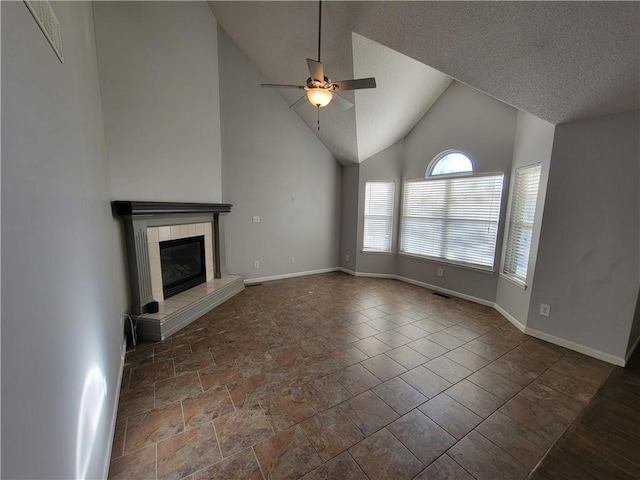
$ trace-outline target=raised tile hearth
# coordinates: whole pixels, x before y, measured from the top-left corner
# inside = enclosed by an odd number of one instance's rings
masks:
[[[224,250],[224,237],[221,232],[219,217],[230,212],[232,205],[195,203],[126,201],[114,201],[113,206],[115,212],[123,218],[128,261],[132,316],[137,319],[137,333],[140,338],[159,341],[164,340],[208,311],[224,302],[244,289],[243,277],[226,273]],[[204,255],[206,267],[206,282],[166,299],[163,290],[160,251],[161,242],[197,237],[204,238]]]
[[[144,339],[158,341],[164,340],[207,312],[244,290],[244,280],[242,276],[223,274],[222,278],[216,279],[215,278],[165,300],[159,301],[159,311],[155,313],[146,313],[136,316],[137,322],[137,332],[139,337]]]

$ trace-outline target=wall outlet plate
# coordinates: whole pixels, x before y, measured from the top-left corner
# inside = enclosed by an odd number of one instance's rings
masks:
[[[548,317],[550,316],[550,305],[546,304],[540,304],[539,313],[539,314],[543,316]]]
[[[259,261],[254,261],[253,264],[254,269],[258,269],[260,266],[260,265]]]
[[[349,254],[345,254],[345,261],[348,262],[350,258]]]
[[[252,217],[252,222],[255,223],[260,223],[260,216],[256,216],[258,215]]]
[[[438,268],[437,271],[437,275],[438,277],[442,277],[444,276],[444,272],[443,268]]]

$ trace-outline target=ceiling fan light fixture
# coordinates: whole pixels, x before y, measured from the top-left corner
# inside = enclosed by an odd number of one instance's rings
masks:
[[[323,107],[329,104],[333,97],[332,93],[328,90],[323,88],[312,88],[308,89],[306,95],[309,102],[313,105],[319,107]]]

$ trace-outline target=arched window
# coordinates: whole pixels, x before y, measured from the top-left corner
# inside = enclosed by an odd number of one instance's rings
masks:
[[[429,164],[425,173],[425,177],[463,173],[473,173],[473,164],[470,158],[462,152],[455,150],[446,150],[435,157]]]
[[[503,173],[475,173],[471,159],[465,153],[455,150],[446,150],[435,157],[429,164],[424,178],[408,181],[404,184],[401,229],[400,253],[479,269],[493,271],[503,183]]]

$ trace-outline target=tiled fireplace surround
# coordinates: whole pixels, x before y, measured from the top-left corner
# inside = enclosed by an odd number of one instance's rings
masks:
[[[151,340],[164,340],[205,313],[243,290],[243,277],[226,273],[224,258],[221,254],[222,240],[219,217],[231,211],[231,204],[210,204],[114,201],[114,210],[124,219],[125,235],[128,260],[131,297],[131,312],[136,319],[138,337]],[[163,241],[199,236],[204,234],[205,245],[206,282],[165,300],[163,294],[159,244]],[[159,302],[159,312],[149,313],[147,305],[153,301]]]

